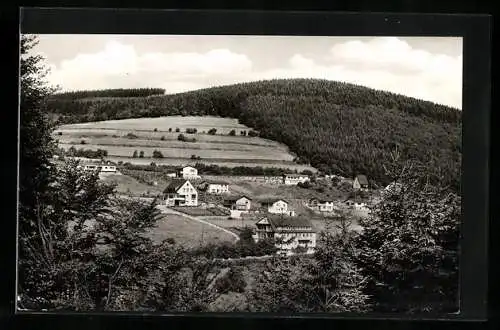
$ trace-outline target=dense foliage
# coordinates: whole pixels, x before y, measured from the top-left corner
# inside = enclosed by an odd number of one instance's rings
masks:
[[[64,148],[59,148],[56,152],[59,156],[80,157],[99,159],[107,156],[108,154],[107,150],[101,149],[94,150],[90,149],[86,149],[80,148],[78,149],[73,146],[72,146],[67,150],[62,149]]]
[[[93,98],[98,97],[98,98],[121,97],[145,97],[155,95],[162,95],[165,93],[165,89],[156,88],[142,88],[138,89],[112,89],[100,90],[78,91],[59,93],[53,94],[50,99],[65,100],[73,100],[85,98]]]
[[[461,197],[447,189],[429,184],[426,167],[410,162],[400,167],[397,173],[393,170],[394,183],[383,195],[382,200],[372,211],[372,216],[360,223],[364,228],[363,233],[355,240],[358,252],[357,263],[369,280],[365,291],[371,295],[375,311],[403,313],[436,312],[456,312],[458,304],[458,268],[459,230],[461,211]]]
[[[311,165],[329,173],[350,176],[361,173],[367,174],[369,179],[385,184],[389,183],[381,164],[389,161],[387,152],[397,146],[401,146],[401,152],[409,158],[415,158],[440,171],[442,183],[452,185],[457,192],[460,188],[461,148],[461,112],[456,109],[399,95],[344,83],[310,79],[291,79],[253,82],[201,90],[179,94],[139,98],[51,100],[49,106],[51,112],[61,115],[60,122],[66,123],[151,116],[180,115],[210,115],[239,118],[240,122],[258,131],[260,136],[281,142],[289,146],[291,151],[298,155],[297,162]]]

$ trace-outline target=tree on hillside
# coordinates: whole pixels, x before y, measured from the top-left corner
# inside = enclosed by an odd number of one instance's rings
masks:
[[[162,155],[161,151],[157,150],[154,150],[152,156],[154,158],[163,158],[163,153]]]
[[[365,292],[372,296],[376,311],[404,313],[431,312],[455,312],[458,308],[458,246],[461,205],[461,197],[447,189],[429,184],[429,172],[426,166],[422,166],[413,161],[397,162],[387,171],[395,183],[383,192],[382,200],[372,211],[372,216],[360,222],[364,229],[356,244],[360,252],[358,262],[369,282]]]
[[[133,153],[132,157],[135,158],[139,157],[138,156],[138,152],[136,149]]]
[[[180,130],[181,129],[177,128],[176,127],[175,132],[179,133],[177,132],[180,132]]]
[[[211,135],[215,135],[217,131],[217,129],[215,128],[210,128],[212,129],[208,130],[208,134]]]
[[[139,158],[144,158],[144,151],[141,150],[139,154]]]
[[[235,136],[236,135],[236,131],[234,129],[232,130],[227,134],[230,136]]]

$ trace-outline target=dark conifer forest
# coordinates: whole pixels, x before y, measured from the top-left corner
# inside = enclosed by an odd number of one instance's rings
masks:
[[[291,151],[298,155],[296,162],[308,163],[324,172],[349,176],[364,173],[377,183],[384,184],[389,183],[382,164],[390,162],[391,152],[397,150],[402,159],[411,159],[427,165],[432,174],[431,180],[438,181],[441,186],[448,187],[456,191],[460,191],[461,151],[461,110],[404,96],[350,84],[316,79],[295,79],[281,80],[277,79],[217,87],[170,95],[161,95],[162,89],[111,90],[57,94],[50,97],[47,103],[48,111],[58,119],[58,124],[62,124],[119,119],[176,115],[189,116],[208,115],[237,118],[242,123],[257,131],[261,137],[278,141],[288,145]]]

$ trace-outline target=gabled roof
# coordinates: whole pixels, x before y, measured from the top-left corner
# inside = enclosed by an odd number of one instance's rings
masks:
[[[282,227],[310,227],[307,229],[313,231],[313,226],[309,219],[303,216],[299,216],[291,217],[293,216],[275,215],[266,215],[265,217],[261,217],[257,222],[259,222],[264,219],[267,219],[274,231],[275,229]]]
[[[282,201],[288,204],[290,203],[286,200],[281,198],[264,198],[259,200],[259,202],[262,204],[273,204],[278,201]]]
[[[248,200],[252,200],[251,198],[245,195],[235,195],[231,196],[228,196],[224,198],[224,201],[230,202],[234,202],[242,198],[247,198]]]
[[[173,179],[167,186],[164,191],[164,193],[174,193],[176,192],[188,181],[184,179]]]
[[[357,179],[361,186],[362,185],[368,185],[368,181],[366,176],[364,175],[357,175],[356,177]]]

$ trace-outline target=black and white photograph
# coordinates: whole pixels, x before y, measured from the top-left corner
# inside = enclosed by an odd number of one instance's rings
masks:
[[[18,200],[17,312],[146,312],[150,313],[231,312],[293,314],[302,313],[460,314],[459,275],[460,228],[462,213],[462,135],[463,37],[426,36],[357,36],[63,34],[22,34],[20,44],[20,96]]]

